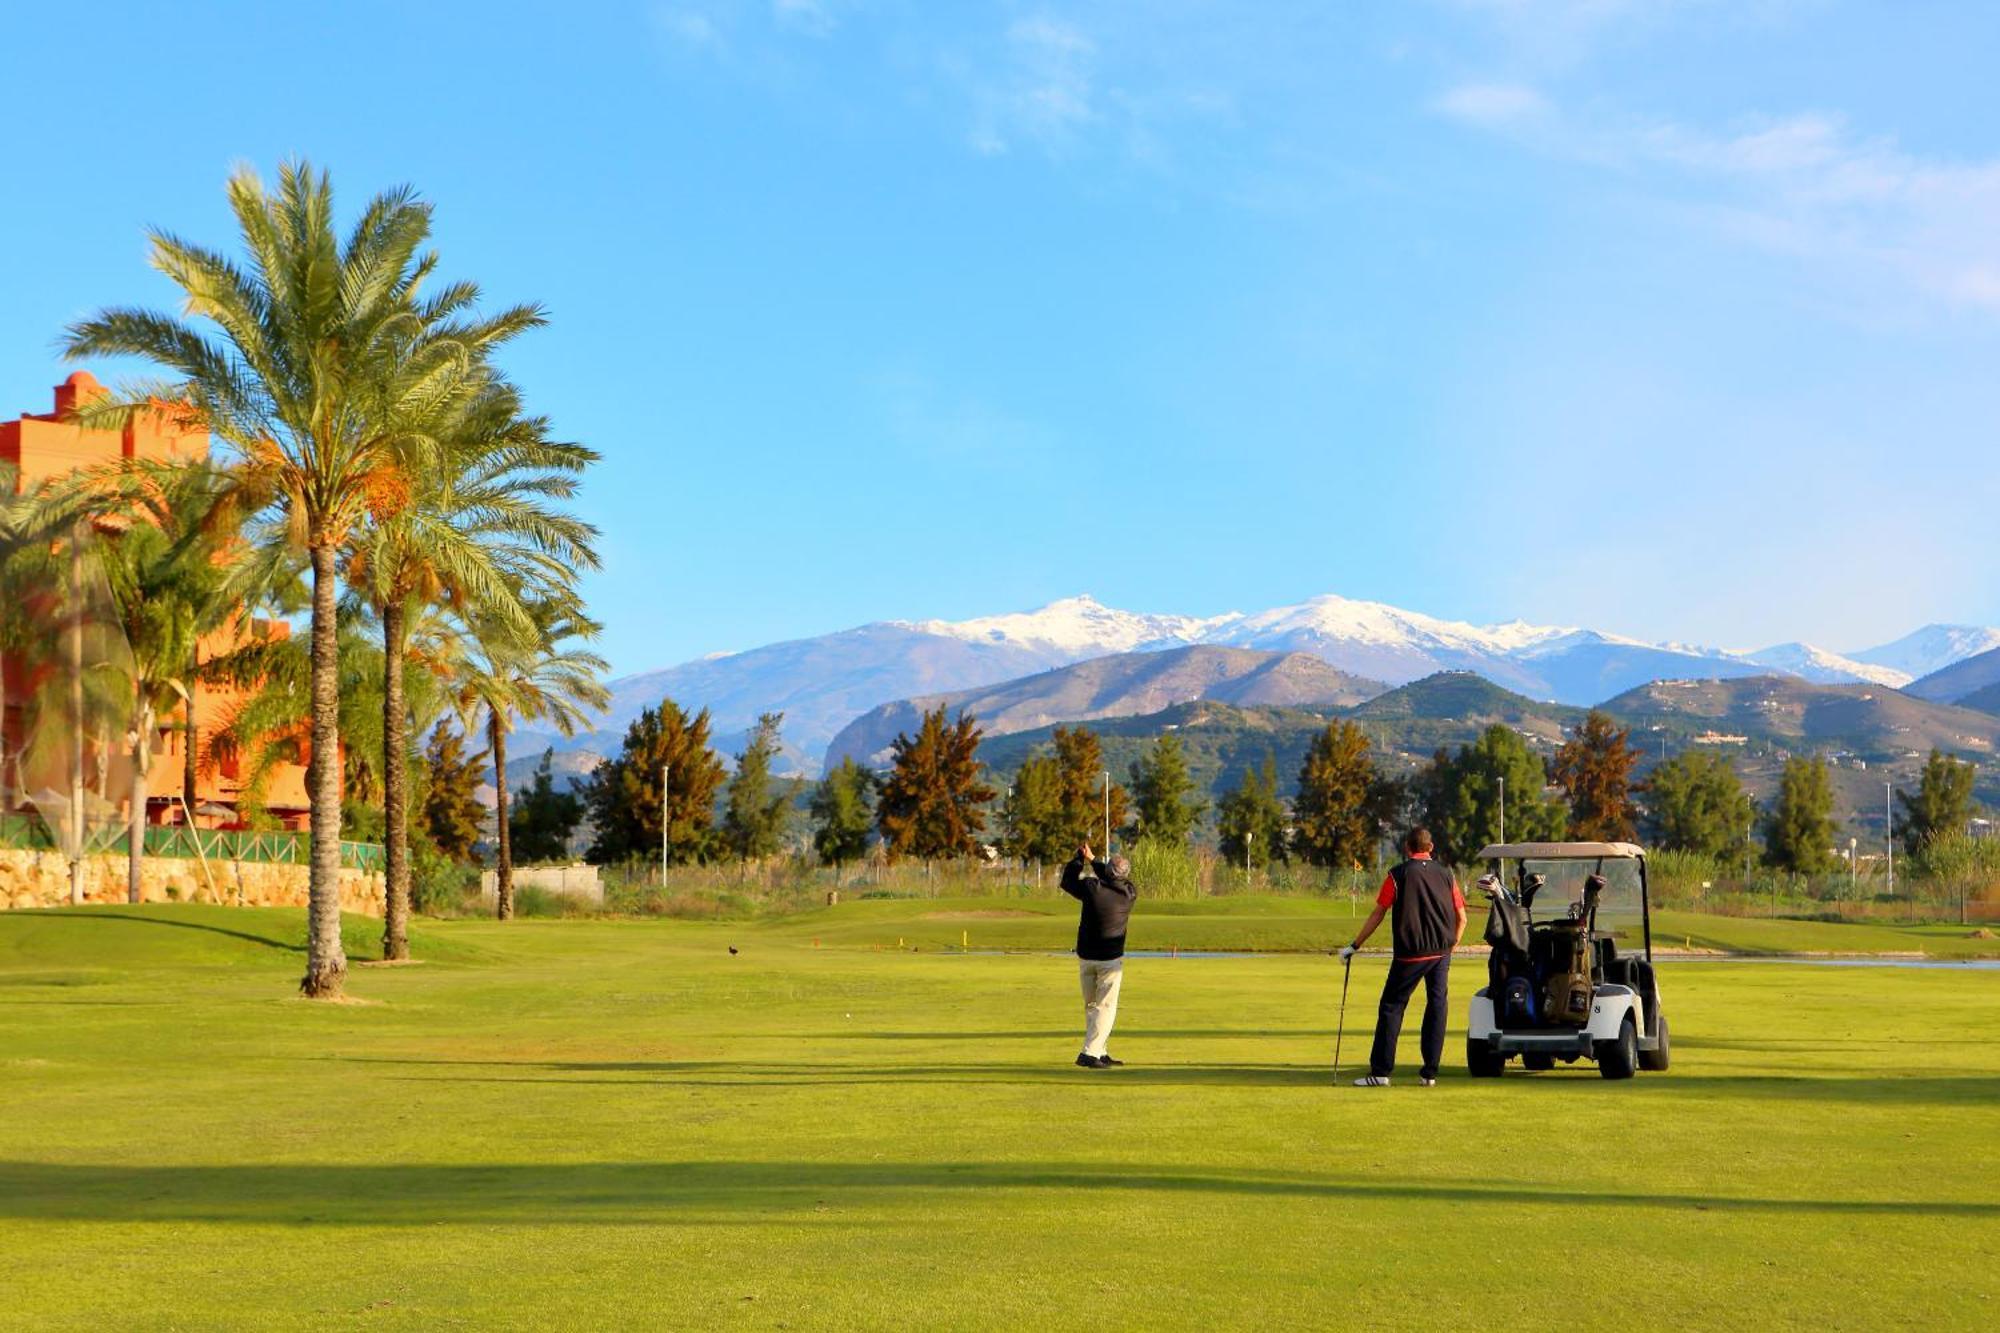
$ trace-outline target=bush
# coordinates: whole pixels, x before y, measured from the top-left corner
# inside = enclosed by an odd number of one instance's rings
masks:
[[[1195,854],[1185,845],[1158,839],[1140,838],[1129,851],[1133,880],[1145,897],[1170,899],[1199,897],[1201,890],[1199,867]]]
[[[358,802],[343,802],[341,813],[342,817],[341,839],[348,841],[381,844],[386,841],[386,816],[382,806]]]
[[[412,909],[421,914],[435,916],[461,911],[467,899],[477,896],[479,889],[479,870],[477,866],[454,861],[439,850],[427,838],[419,836],[411,839],[410,856]]]
[[[1677,904],[1697,905],[1713,894],[1726,878],[1733,882],[1740,882],[1743,868],[1741,863],[1727,869],[1716,858],[1696,852],[1661,850],[1647,856],[1647,865],[1649,893],[1656,905]]]
[[[2000,896],[2000,839],[1957,835],[1935,839],[1921,850],[1915,859],[1917,895],[1939,905],[1955,909],[1960,921],[1965,917],[1965,902]]]
[[[560,893],[539,886],[516,883],[513,890],[513,906],[516,917],[541,918],[583,917],[598,915],[594,905],[573,895]]]

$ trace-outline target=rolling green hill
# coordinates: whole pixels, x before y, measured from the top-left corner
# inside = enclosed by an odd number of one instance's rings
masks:
[[[1966,708],[1928,702],[1895,690],[1869,685],[1823,685],[1776,676],[1720,681],[1660,681],[1620,694],[1602,706],[1619,718],[1664,729],[1670,735],[1691,736],[1710,731],[1740,735],[1801,749],[1845,750],[1875,762],[1921,757],[1933,747],[1974,759],[1990,761],[2000,740],[2000,718]]]
[[[2000,716],[1924,701],[1880,686],[1822,686],[1781,676],[1730,680],[1657,682],[1619,695],[1602,706],[1633,732],[1632,742],[1642,753],[1639,775],[1660,757],[1687,749],[1706,733],[1745,738],[1726,748],[1751,794],[1763,802],[1775,794],[1784,762],[1793,753],[1819,753],[1832,761],[1836,818],[1865,834],[1881,825],[1885,782],[1909,789],[1932,746],[1980,764],[1979,799],[2000,803],[2000,768],[1993,756],[2000,739]],[[1334,718],[1350,718],[1368,733],[1383,767],[1393,775],[1414,772],[1438,749],[1463,746],[1496,722],[1515,728],[1540,753],[1551,755],[1585,710],[1528,699],[1468,672],[1444,671],[1348,708],[1237,707],[1208,699],[1144,715],[1094,721],[1113,775],[1123,781],[1133,761],[1163,732],[1179,734],[1197,785],[1215,797],[1235,786],[1245,767],[1260,764],[1267,751],[1276,755],[1282,789],[1289,794],[1311,737]],[[981,747],[980,758],[1006,779],[1028,756],[1049,751],[1051,728],[1043,727],[989,740]]]
[[[1362,726],[1389,772],[1412,772],[1438,748],[1467,744],[1489,725],[1500,723],[1519,729],[1539,751],[1550,752],[1561,742],[1564,728],[1580,720],[1584,710],[1530,700],[1467,672],[1440,672],[1349,708],[1239,707],[1206,699],[1146,715],[1102,720],[1088,724],[1101,738],[1110,770],[1123,781],[1131,765],[1158,736],[1169,731],[1179,734],[1196,784],[1213,795],[1234,787],[1244,768],[1260,764],[1267,752],[1276,755],[1282,790],[1290,792],[1310,740],[1332,720],[1345,717]],[[987,740],[979,755],[995,771],[1009,777],[1028,756],[1050,751],[1052,727],[1044,727]]]

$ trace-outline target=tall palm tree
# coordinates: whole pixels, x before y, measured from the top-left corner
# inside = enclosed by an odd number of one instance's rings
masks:
[[[202,461],[122,460],[74,474],[50,488],[41,505],[41,523],[60,529],[89,517],[103,534],[89,549],[102,574],[126,651],[120,657],[131,702],[127,730],[131,771],[128,882],[128,900],[139,902],[144,830],[153,741],[163,716],[176,709],[182,713],[187,755],[183,778],[188,812],[195,807],[195,698],[201,638],[241,618],[247,598],[282,581],[284,571],[271,550],[245,546],[240,537],[242,491],[227,470]]]
[[[138,411],[163,407],[203,423],[242,462],[237,474],[282,518],[285,540],[303,550],[311,570],[311,856],[307,966],[300,988],[307,996],[336,996],[346,979],[338,896],[340,813],[336,560],[366,515],[400,510],[439,452],[438,433],[486,383],[485,357],[494,347],[542,321],[538,309],[521,306],[476,318],[477,288],[457,282],[425,298],[420,289],[436,270],[436,255],[420,251],[430,233],[431,209],[404,188],[370,200],[344,242],[336,237],[331,181],[304,163],[282,166],[275,194],[247,167],[234,175],[226,188],[246,255],[245,265],[161,231],[150,233],[152,263],[184,291],[188,314],[214,324],[213,334],[175,315],[135,308],[111,308],[70,326],[64,350],[71,359],[126,355],[150,360],[172,376],[79,409],[82,425],[121,425]]]
[[[21,647],[28,634],[27,618],[22,612],[27,573],[21,557],[31,542],[28,519],[33,497],[17,493],[17,472],[11,465],[0,464],[0,817],[10,812],[13,805],[9,741],[6,729],[9,684],[3,657]]]
[[[476,613],[520,634],[536,631],[521,598],[526,588],[571,586],[577,571],[596,567],[595,529],[553,506],[574,494],[576,476],[598,456],[580,445],[548,441],[546,420],[524,416],[513,387],[496,381],[445,441],[440,464],[423,478],[410,506],[372,520],[358,534],[347,569],[347,585],[368,602],[380,624],[384,667],[382,757],[385,822],[385,959],[407,959],[410,894],[408,761],[411,743],[411,715],[404,687],[412,619],[433,605]]]
[[[603,658],[580,645],[596,636],[601,627],[583,615],[572,596],[544,593],[526,606],[531,626],[526,632],[497,617],[477,616],[471,624],[470,649],[459,700],[469,730],[483,708],[496,788],[496,908],[499,919],[510,919],[513,909],[506,740],[515,720],[547,722],[568,737],[610,701],[600,677],[609,668]]]

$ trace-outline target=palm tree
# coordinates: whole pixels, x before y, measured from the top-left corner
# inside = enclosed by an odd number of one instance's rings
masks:
[[[593,639],[601,627],[583,615],[571,596],[545,593],[526,605],[531,627],[526,633],[495,617],[475,617],[459,701],[469,731],[478,711],[483,707],[496,787],[496,906],[499,919],[510,919],[513,910],[506,741],[515,719],[548,722],[568,737],[610,701],[599,676],[609,668],[603,658],[572,641]]]
[[[22,612],[26,575],[21,557],[30,544],[29,521],[32,500],[29,496],[17,494],[17,472],[11,465],[0,464],[0,817],[9,813],[13,806],[13,787],[10,777],[10,754],[6,724],[9,697],[4,655],[21,647],[28,634],[27,618]]]
[[[577,571],[596,567],[595,529],[551,506],[574,495],[576,476],[598,456],[582,446],[546,440],[547,421],[524,416],[512,387],[496,381],[447,440],[439,466],[423,478],[411,505],[373,520],[356,536],[346,581],[368,603],[380,624],[384,667],[382,765],[385,824],[385,959],[407,959],[410,894],[408,765],[412,718],[404,690],[411,620],[429,606],[473,609],[517,633],[533,634],[535,627],[520,599],[526,587],[569,587]]]
[[[242,516],[235,508],[243,493],[226,470],[202,462],[126,460],[75,474],[52,487],[42,503],[42,523],[61,529],[89,516],[103,535],[89,549],[103,576],[126,652],[120,655],[130,700],[127,734],[131,767],[128,900],[139,902],[148,780],[153,742],[162,715],[178,707],[183,715],[187,758],[183,776],[189,820],[195,803],[195,694],[202,637],[240,618],[252,588],[270,588],[283,580],[269,550],[246,548],[239,535]]]
[[[484,360],[492,348],[542,321],[537,308],[516,306],[484,319],[472,316],[478,288],[458,282],[425,299],[419,290],[436,269],[436,255],[419,251],[429,236],[431,209],[405,188],[382,193],[366,206],[344,243],[336,237],[330,180],[304,163],[282,166],[275,195],[247,167],[233,175],[226,189],[248,259],[246,265],[158,230],[150,234],[153,264],[184,291],[188,314],[214,324],[215,336],[175,315],[135,308],[112,308],[70,326],[64,350],[70,359],[129,355],[154,362],[173,378],[108,397],[78,411],[82,425],[117,426],[151,406],[199,419],[241,462],[238,477],[282,519],[284,540],[303,549],[311,570],[311,857],[307,965],[300,989],[308,996],[338,996],[345,979],[338,896],[341,814],[336,583],[338,554],[367,515],[399,511],[439,453],[439,425],[456,419],[488,380]]]

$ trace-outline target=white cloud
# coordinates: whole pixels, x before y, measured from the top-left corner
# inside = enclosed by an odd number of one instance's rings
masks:
[[[722,35],[715,19],[708,13],[696,8],[664,4],[655,6],[652,12],[654,27],[672,42],[685,47],[696,49],[715,49],[721,45]]]
[[[827,36],[834,30],[837,21],[828,0],[772,0],[772,15],[781,27],[815,36]]]
[[[1080,130],[1099,117],[1093,78],[1096,49],[1090,38],[1078,27],[1044,14],[1016,21],[1007,30],[998,73],[971,81],[976,113],[970,141],[982,153],[1002,153],[1023,139],[1058,153],[1072,147]]]
[[[1671,120],[1586,119],[1562,113],[1553,103],[1524,86],[1474,84],[1451,90],[1434,104],[1440,112],[1543,152],[1625,173],[1745,244],[1831,265],[1835,278],[1852,282],[1885,278],[1929,297],[2000,312],[2000,160],[1954,161],[1911,154],[1890,137],[1859,137],[1836,115],[1806,114],[1749,122],[1722,133]]]
[[[1452,88],[1434,102],[1435,109],[1454,119],[1483,128],[1504,127],[1539,116],[1548,110],[1548,101],[1535,89],[1526,85],[1502,83],[1471,83]]]

